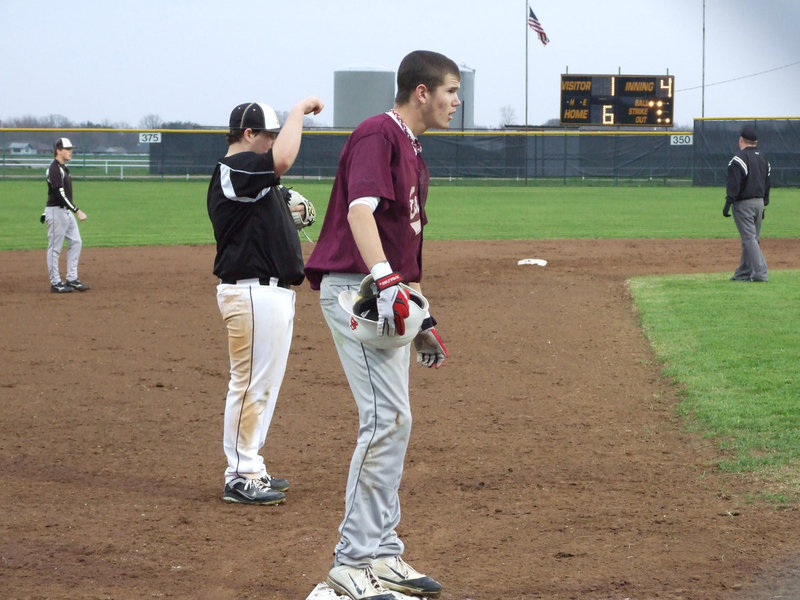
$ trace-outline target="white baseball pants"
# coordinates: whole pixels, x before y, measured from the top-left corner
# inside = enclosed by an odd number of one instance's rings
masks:
[[[264,476],[267,472],[263,457],[258,453],[265,443],[286,368],[292,338],[295,309],[295,291],[276,286],[278,280],[273,280],[273,285],[259,285],[258,279],[239,280],[236,284],[220,284],[217,288],[218,305],[227,329],[230,361],[230,379],[225,406],[223,444],[228,463],[225,475],[226,484],[237,477],[254,478]]]
[[[45,210],[45,216],[48,232],[47,265],[51,284],[55,285],[61,281],[59,265],[60,255],[65,239],[68,244],[66,280],[72,281],[78,279],[78,267],[82,244],[82,240],[77,221],[74,215],[69,209],[65,208],[48,206]]]
[[[357,406],[359,417],[359,427],[356,447],[351,460],[346,490],[344,518],[339,527],[341,538],[335,549],[337,562],[356,567],[368,567],[374,557],[402,555],[404,547],[395,530],[400,520],[401,514],[398,494],[412,423],[409,395],[410,344],[397,349],[381,350],[362,345],[352,334],[349,327],[349,315],[338,305],[338,294],[345,290],[358,288],[364,276],[359,274],[330,274],[322,278],[320,296],[322,312],[331,331],[338,354]]]

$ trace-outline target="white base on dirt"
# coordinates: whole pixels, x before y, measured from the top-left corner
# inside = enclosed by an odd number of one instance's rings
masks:
[[[339,595],[324,582],[317,585],[306,600],[351,600],[346,596]],[[397,592],[391,592],[398,600],[414,600],[420,598],[416,596],[410,596]]]
[[[544,267],[547,263],[547,261],[543,259],[535,258],[526,258],[518,261],[517,265],[536,265]]]

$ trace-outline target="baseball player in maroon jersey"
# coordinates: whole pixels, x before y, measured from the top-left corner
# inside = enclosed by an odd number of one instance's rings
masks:
[[[359,411],[359,432],[347,482],[344,517],[339,529],[341,536],[326,582],[336,591],[355,599],[392,600],[391,589],[411,595],[435,595],[442,589],[440,583],[410,567],[401,557],[405,547],[395,530],[400,520],[399,488],[411,427],[409,392],[410,343],[394,348],[379,348],[359,343],[350,330],[349,314],[337,303],[340,292],[357,289],[367,274],[373,275],[378,291],[378,334],[404,335],[404,316],[408,315],[408,293],[399,284],[403,282],[421,292],[423,228],[427,221],[425,210],[429,177],[418,136],[430,128],[447,128],[459,103],[460,70],[452,60],[436,52],[416,51],[404,57],[397,72],[397,93],[394,109],[366,120],[353,131],[344,147],[318,242],[306,265],[306,275],[312,288],[320,290],[320,304]],[[434,327],[436,321],[428,314],[414,343],[419,365],[440,367],[448,354]]]
[[[82,245],[82,240],[77,221],[84,221],[88,216],[73,202],[73,195],[71,175],[66,163],[72,159],[73,146],[70,140],[64,137],[57,140],[54,145],[54,158],[47,170],[48,196],[46,207],[40,220],[48,226],[48,240],[47,263],[52,293],[65,293],[90,290],[90,286],[83,283],[78,279],[78,268]],[[66,281],[61,281],[59,261],[65,239],[68,243]]]
[[[303,258],[294,218],[280,187],[280,177],[290,168],[299,152],[304,115],[322,111],[323,103],[312,95],[294,106],[281,129],[275,110],[267,105],[255,102],[237,105],[230,114],[229,151],[217,164],[208,188],[207,207],[217,243],[217,249],[213,272],[220,280],[217,290],[218,305],[227,329],[230,361],[230,379],[226,401],[223,443],[228,465],[225,474],[223,500],[248,504],[270,505],[284,502],[289,483],[286,479],[274,478],[268,473],[260,449],[264,446],[287,364],[293,330],[296,294],[289,286],[301,284],[304,279]]]

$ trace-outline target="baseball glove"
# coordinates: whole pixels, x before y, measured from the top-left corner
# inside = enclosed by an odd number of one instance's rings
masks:
[[[290,208],[301,205],[306,209],[300,212],[294,211],[291,213],[296,227],[298,231],[314,223],[316,218],[316,213],[315,208],[311,201],[304,197],[298,191],[281,186],[281,192],[287,204]]]

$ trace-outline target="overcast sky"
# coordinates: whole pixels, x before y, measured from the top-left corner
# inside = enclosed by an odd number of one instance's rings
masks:
[[[405,53],[417,49],[436,50],[475,70],[474,122],[478,127],[496,127],[501,121],[501,107],[511,106],[519,124],[525,123],[526,35],[528,39],[528,122],[535,126],[559,115],[560,74],[666,74],[675,75],[675,124],[688,125],[702,113],[703,0],[529,0],[551,41],[544,47],[526,25],[526,0],[463,0],[457,3],[432,0],[291,0],[285,1],[155,0],[99,1],[0,0],[0,119],[57,114],[76,122],[123,123],[136,128],[146,115],[156,114],[164,121],[189,121],[208,126],[225,126],[231,109],[240,102],[259,100],[285,111],[307,94],[318,94],[328,106],[314,123],[333,126],[333,72],[360,66],[394,71]],[[705,0],[705,117],[800,116],[800,0]]]

